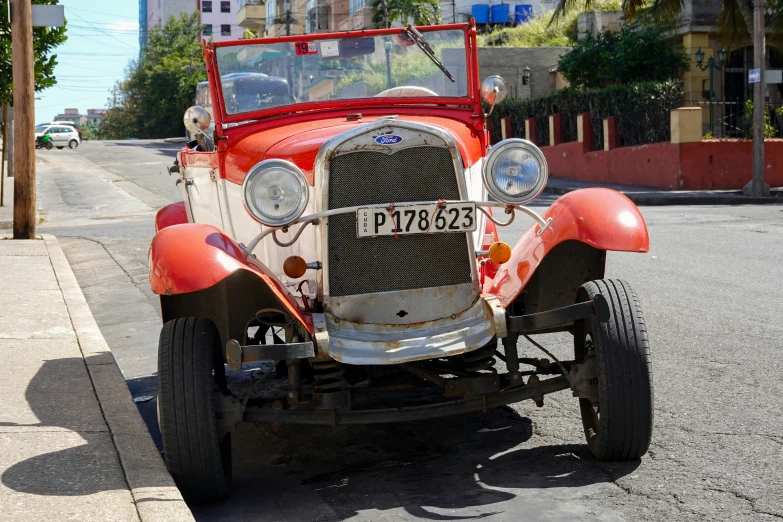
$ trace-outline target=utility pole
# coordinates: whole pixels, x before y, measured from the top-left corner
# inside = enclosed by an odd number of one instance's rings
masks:
[[[286,36],[290,36],[291,32],[291,18],[290,3],[286,1],[285,5],[286,11],[285,16]]]
[[[765,182],[764,133],[764,116],[766,109],[765,93],[766,89],[765,74],[765,30],[764,13],[765,9],[764,0],[754,0],[753,33],[754,55],[754,67],[760,71],[760,81],[754,84],[753,91],[753,155],[752,170],[753,174],[749,192],[752,197],[769,196],[769,187]],[[744,191],[748,192],[747,184]]]
[[[455,5],[455,1],[457,0],[452,0],[452,23],[457,23],[456,18]]]
[[[13,235],[14,239],[35,239],[36,173],[34,141],[34,99],[35,95],[34,76],[32,17],[31,0],[13,0],[11,16],[13,93],[15,118],[14,142],[14,167],[15,171]]]
[[[4,206],[4,187],[5,167],[5,163],[7,151],[7,126],[8,108],[7,104],[3,104],[3,121],[2,138],[3,144],[2,157],[0,160],[0,206]]]

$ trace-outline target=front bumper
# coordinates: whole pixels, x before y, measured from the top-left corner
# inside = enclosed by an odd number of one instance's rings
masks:
[[[317,352],[346,364],[357,365],[385,365],[452,356],[478,349],[490,342],[493,337],[506,337],[505,311],[495,297],[478,298],[471,308],[447,318],[405,325],[379,324],[360,324],[337,318],[328,313],[313,315]]]

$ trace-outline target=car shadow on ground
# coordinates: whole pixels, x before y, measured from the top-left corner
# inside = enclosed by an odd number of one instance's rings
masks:
[[[413,518],[431,520],[454,520],[484,518],[509,509],[504,503],[526,494],[538,496],[541,489],[586,487],[591,492],[636,469],[639,461],[607,467],[593,459],[585,445],[547,445],[532,448],[533,423],[511,407],[503,407],[483,413],[408,423],[338,428],[303,426],[284,426],[277,435],[267,426],[243,425],[234,438],[234,482],[230,502],[244,507],[269,505],[265,495],[271,493],[262,486],[270,483],[270,473],[296,480],[287,493],[292,498],[302,498],[302,487],[327,505],[340,521],[370,510],[383,511],[403,509]],[[193,508],[197,520],[229,520],[222,516],[220,505]],[[285,502],[286,492],[278,490],[274,494],[277,502]],[[315,517],[311,520],[330,520],[334,517]],[[444,512],[466,510],[453,516]]]

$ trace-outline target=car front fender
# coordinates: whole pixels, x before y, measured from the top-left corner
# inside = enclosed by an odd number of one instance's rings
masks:
[[[155,221],[156,231],[157,232],[173,225],[188,223],[188,219],[184,201],[170,204],[162,208],[157,212]]]
[[[219,294],[225,296],[225,302],[203,303],[208,307],[246,307],[245,315],[250,314],[251,319],[260,308],[275,308],[286,312],[301,323],[309,332],[313,334],[312,317],[303,312],[292,295],[269,269],[248,253],[216,227],[204,224],[187,223],[169,226],[159,231],[153,239],[149,254],[150,280],[151,289],[161,296],[165,307],[167,297],[180,296],[179,302],[191,295],[193,303],[200,299],[196,294],[205,295]],[[219,287],[225,282],[226,289],[221,293],[207,292]],[[244,280],[244,288],[233,283]],[[164,321],[172,318],[164,311]],[[254,281],[251,288],[246,281]]]
[[[551,218],[553,223],[538,237],[539,226],[533,226],[524,234],[513,248],[510,259],[499,268],[494,278],[484,285],[484,293],[496,296],[504,307],[509,306],[525,288],[538,267],[552,249],[563,242],[574,240],[584,243],[598,250],[609,251],[644,252],[649,251],[649,238],[646,224],[637,206],[621,193],[605,188],[590,188],[573,191],[559,198],[543,215],[544,220]]]

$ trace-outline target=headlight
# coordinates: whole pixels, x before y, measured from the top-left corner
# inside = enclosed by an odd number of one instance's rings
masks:
[[[521,205],[529,202],[538,197],[545,187],[548,176],[548,170],[546,160],[541,150],[532,143],[521,139],[507,139],[497,144],[491,148],[486,158],[483,170],[484,183],[490,195],[500,202],[515,205]]]
[[[307,182],[302,172],[292,163],[282,160],[273,159],[263,161],[254,166],[247,175],[243,183],[243,195],[245,207],[253,218],[267,226],[278,227],[286,225],[297,219],[304,211],[307,204],[309,195]]]

